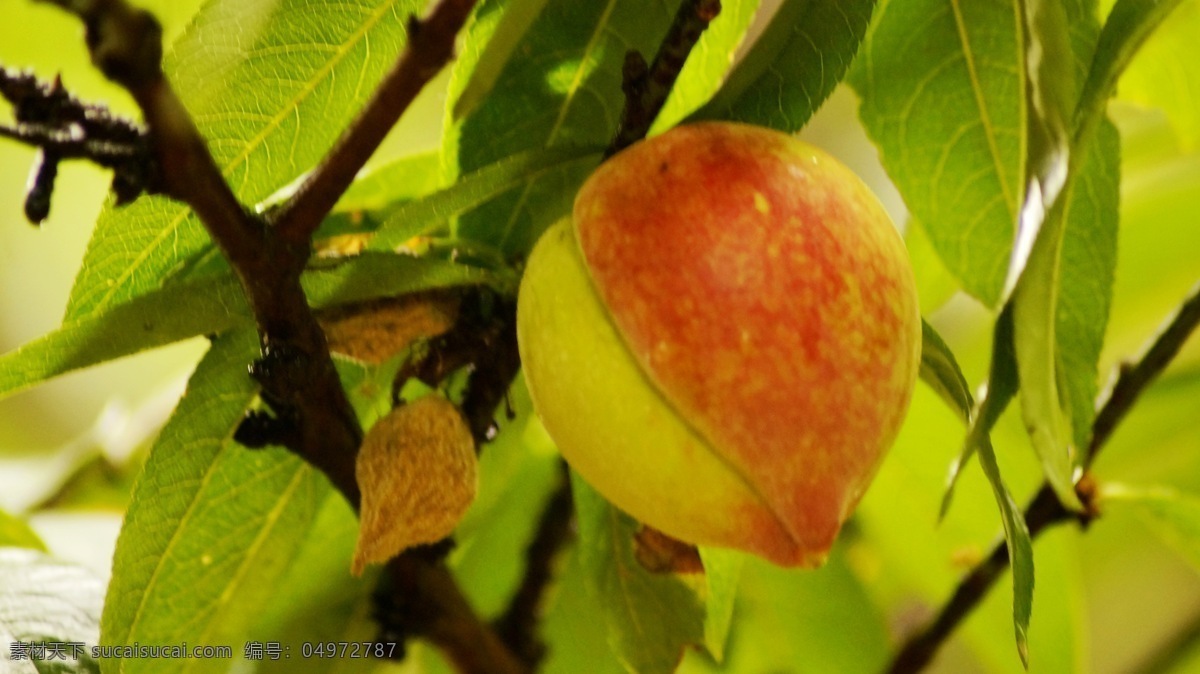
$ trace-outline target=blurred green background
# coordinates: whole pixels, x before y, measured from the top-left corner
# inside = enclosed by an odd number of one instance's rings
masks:
[[[935,396],[920,386],[904,431],[828,567],[818,572],[782,572],[757,563],[749,567],[730,648],[739,672],[871,671],[881,664],[896,637],[928,619],[964,571],[989,550],[1001,531],[991,493],[975,465],[969,467],[948,520],[934,525],[947,467],[962,438],[960,424]],[[29,516],[55,553],[107,573],[124,498],[141,450],[166,418],[205,342],[198,340],[65,377],[0,402],[0,508]],[[1031,637],[1032,672],[1200,671],[1200,576],[1177,549],[1162,542],[1144,520],[1115,506],[1086,532],[1065,526],[1036,541],[1037,584]],[[1131,357],[1200,277],[1200,154],[1162,112],[1118,100],[1111,108],[1123,136],[1122,217],[1117,282],[1100,381],[1123,359]],[[23,190],[34,153],[9,142],[0,142],[0,350],[10,350],[56,327],[96,216],[105,201],[108,175],[84,164],[63,165],[50,218],[37,229],[22,219]],[[1151,390],[1111,441],[1095,469],[1098,479],[1142,486],[1165,485],[1200,495],[1200,341],[1195,338],[1164,379]],[[0,64],[33,70],[46,79],[60,72],[69,90],[86,100],[104,101],[120,112],[134,112],[128,96],[95,73],[87,59],[78,22],[50,7],[14,0],[0,4]],[[960,293],[912,231],[909,241],[923,293],[924,312],[950,343],[972,384],[984,380],[990,347],[991,316]],[[1021,671],[1012,646],[1009,591],[1006,577],[948,647],[936,671]],[[904,208],[855,120],[854,95],[841,89],[802,134],[842,158],[875,187],[898,222],[904,222]],[[438,147],[444,76],[424,94],[390,138],[383,154],[404,154]],[[1040,482],[1040,474],[1017,415],[1004,417],[993,438],[1010,487],[1022,503]],[[199,1],[142,1],[163,20],[169,37],[179,33]],[[587,606],[567,588],[560,602],[586,614]],[[686,667],[706,671],[703,657],[691,656]],[[1146,65],[1137,77],[1154,77]]]

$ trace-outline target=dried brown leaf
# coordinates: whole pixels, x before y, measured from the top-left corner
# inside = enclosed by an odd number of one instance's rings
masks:
[[[453,325],[458,313],[459,298],[457,293],[435,291],[394,298],[385,298],[325,311],[319,316],[321,326],[325,332],[331,351],[368,363],[378,365],[396,355],[418,340],[432,338],[447,332]]]
[[[477,486],[477,458],[471,433],[457,408],[441,396],[434,394],[397,408],[374,425],[366,436],[356,464],[356,476],[362,492],[359,536],[351,570],[358,576],[368,564],[384,562],[412,546],[436,542],[451,534],[473,501]]]

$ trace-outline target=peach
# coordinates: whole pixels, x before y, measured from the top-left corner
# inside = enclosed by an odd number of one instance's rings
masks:
[[[919,367],[921,331],[915,284],[901,237],[874,195],[852,172],[824,152],[779,132],[734,123],[705,123],[679,127],[627,149],[602,165],[578,192],[572,217],[553,226],[532,251],[520,290],[517,331],[525,374],[537,413],[569,464],[612,503],[647,524],[685,542],[742,549],[786,566],[819,566],[878,468],[904,417]]]

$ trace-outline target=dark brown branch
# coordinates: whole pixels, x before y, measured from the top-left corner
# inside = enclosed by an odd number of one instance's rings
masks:
[[[291,449],[323,472],[351,503],[357,505],[359,495],[354,476],[354,455],[362,435],[327,350],[323,334],[312,314],[298,280],[307,260],[310,246],[281,241],[240,204],[221,175],[204,140],[161,70],[161,29],[153,16],[120,0],[52,0],[56,4],[80,16],[85,23],[87,43],[95,65],[130,92],[144,115],[150,145],[160,171],[155,181],[164,193],[191,206],[236,272],[255,315],[264,355],[253,372],[263,387],[263,395],[281,415],[297,423]]]
[[[574,512],[569,475],[565,463],[561,467],[561,482],[546,503],[534,537],[527,549],[525,573],[506,610],[495,622],[495,628],[500,637],[521,660],[535,669],[544,658],[547,650],[537,633],[545,596],[554,578],[554,565],[564,547],[571,541]]]
[[[2,127],[3,135],[27,144],[52,150],[66,158],[85,158],[110,169],[137,157],[149,158],[149,150],[146,144],[146,131],[130,120],[114,115],[105,107],[83,103],[67,92],[58,76],[51,82],[43,82],[30,73],[0,67],[0,95],[11,104],[17,127]]]
[[[383,80],[356,120],[339,139],[332,150],[303,183],[298,190],[273,218],[281,237],[293,242],[306,243],[399,118],[424,87],[453,57],[455,39],[476,4],[476,0],[442,0],[426,20],[411,18],[408,27],[408,43],[403,54]]]
[[[511,298],[500,296],[488,288],[480,287],[464,292],[453,328],[430,341],[398,370],[393,386],[393,397],[398,404],[399,391],[408,380],[414,378],[431,387],[438,387],[454,372],[469,365],[471,369],[461,407],[479,452],[498,432],[494,419],[496,409],[506,397],[512,381],[521,367],[516,338],[516,304]]]
[[[0,136],[54,153],[61,159],[86,159],[104,168],[113,168],[142,154],[142,150],[132,144],[116,143],[103,139],[98,139],[53,126],[37,124],[23,124],[13,127],[0,124]]]
[[[643,56],[636,51],[628,52],[625,60],[622,86],[626,99],[618,131],[604,156],[611,156],[645,137],[662,108],[691,51],[709,25],[721,11],[720,0],[684,0],[677,12],[670,28],[651,64],[647,65]]]
[[[67,93],[59,78],[43,83],[30,73],[0,68],[0,93],[12,106],[16,126],[0,126],[0,135],[40,149],[31,179],[25,206],[27,218],[36,225],[47,217],[59,162],[72,159],[85,159],[114,171],[113,188],[119,205],[125,203],[142,193],[161,191],[153,181],[158,172],[145,130],[129,120],[113,115],[104,107],[82,103]]]
[[[1118,425],[1144,391],[1170,364],[1200,323],[1200,285],[1196,285],[1172,317],[1133,364],[1121,367],[1115,383],[1099,400],[1091,440],[1084,461],[1084,468],[1090,467]],[[906,641],[893,660],[888,671],[894,673],[918,672],[929,664],[940,647],[961,622],[972,612],[1007,568],[1010,562],[1006,545],[1001,540],[986,559],[973,568],[959,583],[950,598],[932,621]],[[1024,514],[1031,537],[1036,537],[1047,528],[1068,521],[1080,521],[1085,524],[1096,514],[1091,507],[1081,516],[1064,508],[1048,484],[1043,484],[1026,508]],[[1086,507],[1093,502],[1094,485],[1087,473],[1076,487]]]
[[[483,335],[487,356],[477,360],[468,382],[462,405],[463,412],[478,446],[494,438],[498,430],[494,421],[496,410],[501,402],[505,401],[512,381],[520,369],[520,358],[518,350],[516,327],[516,303],[510,299],[497,298],[489,328]],[[510,408],[508,413],[510,420],[513,414]]]
[[[528,674],[531,670],[519,661],[491,629],[479,620],[463,596],[450,572],[442,562],[446,551],[435,547],[411,549],[388,563],[383,584],[377,595],[377,617],[381,625],[395,632],[383,634],[383,640],[400,641],[409,636],[421,636],[439,647],[459,671],[492,674]]]

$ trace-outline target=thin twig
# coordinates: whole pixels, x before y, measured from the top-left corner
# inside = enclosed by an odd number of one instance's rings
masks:
[[[1132,366],[1122,367],[1116,380],[1108,392],[1104,404],[1100,407],[1093,424],[1093,431],[1088,453],[1085,457],[1085,465],[1089,467],[1116,427],[1132,407],[1138,396],[1176,357],[1200,321],[1200,283],[1191,289],[1189,295],[1146,349],[1138,357]]]
[[[1092,438],[1084,459],[1084,468],[1090,467],[1117,427],[1143,392],[1170,364],[1200,323],[1200,285],[1197,285],[1133,364],[1121,367],[1114,384],[1100,399],[1092,429]],[[918,672],[929,664],[942,644],[980,602],[1009,565],[1007,546],[1000,541],[985,559],[973,568],[959,583],[949,599],[932,621],[908,639],[893,659],[888,670],[894,674]],[[1047,528],[1064,522],[1081,520],[1081,516],[1062,507],[1049,484],[1043,484],[1026,508],[1024,514],[1031,537],[1036,537]],[[1093,484],[1086,474],[1077,486],[1085,503],[1089,503]],[[1086,523],[1094,513],[1082,515],[1082,521]]]
[[[605,155],[611,156],[645,137],[662,108],[691,51],[709,25],[721,11],[720,0],[684,0],[677,12],[666,38],[661,44],[651,64],[647,65],[643,56],[636,51],[628,52],[625,60],[622,85],[626,98],[621,120],[616,134]]]
[[[0,136],[33,147],[55,152],[62,159],[86,159],[104,168],[110,168],[135,158],[140,154],[141,150],[132,144],[120,144],[105,140],[99,140],[48,125],[22,124],[17,126],[0,125]]]
[[[331,151],[272,218],[282,237],[295,242],[308,242],[317,228],[407,108],[425,86],[453,57],[455,39],[476,4],[476,0],[442,0],[425,20],[410,18],[408,26],[408,43],[403,54],[382,81],[356,120],[339,139]]]
[[[119,204],[127,203],[140,194],[161,191],[154,181],[159,172],[144,129],[131,121],[112,114],[104,107],[82,103],[67,92],[57,76],[52,82],[39,81],[33,74],[0,67],[0,95],[12,105],[16,126],[0,125],[0,135],[40,149],[27,195],[25,207],[27,218],[36,225],[47,217],[59,162],[72,159],[85,159],[114,171],[112,187]]]
[[[492,440],[498,431],[494,420],[496,411],[501,402],[506,400],[511,383],[520,369],[520,358],[518,349],[516,327],[516,302],[511,299],[497,298],[487,330],[482,332],[483,344],[487,351],[485,357],[474,360],[475,366],[468,380],[462,404],[462,409],[477,445]],[[511,420],[513,414],[510,408],[508,413]]]

